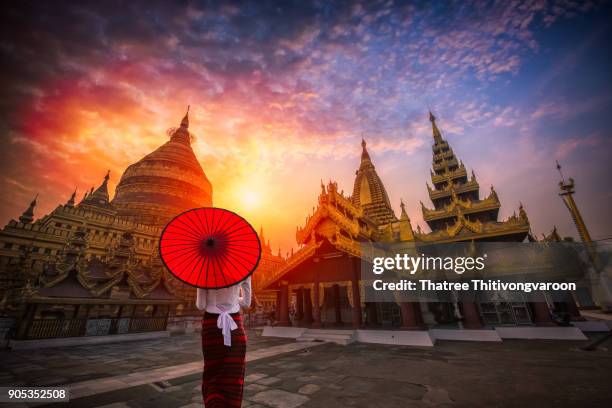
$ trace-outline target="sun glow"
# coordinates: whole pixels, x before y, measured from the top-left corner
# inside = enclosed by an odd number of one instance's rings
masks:
[[[248,209],[252,209],[260,207],[261,203],[261,197],[259,193],[257,191],[249,189],[245,189],[242,194],[243,194],[242,200],[244,204],[244,206],[248,208]]]
[[[234,194],[234,198],[236,206],[246,211],[251,211],[256,210],[261,208],[263,200],[261,194],[260,190],[256,186],[252,185],[241,185],[236,187]]]

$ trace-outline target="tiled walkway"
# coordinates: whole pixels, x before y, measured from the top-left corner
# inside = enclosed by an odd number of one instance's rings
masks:
[[[50,386],[81,382],[95,379],[112,377],[122,374],[136,373],[202,361],[201,342],[199,334],[190,334],[152,340],[59,348],[52,348],[36,350],[0,351],[2,366],[0,373],[0,386],[8,384],[25,386],[29,385]],[[249,332],[248,351],[294,342],[291,340],[258,336],[256,332]]]
[[[582,352],[578,348],[586,342],[574,341],[512,340],[501,343],[460,342],[440,341],[433,347],[425,348],[354,343],[346,346],[327,343],[304,349],[294,340],[262,338],[252,333],[249,342],[250,356],[245,380],[244,407],[253,408],[398,407],[521,407],[537,405],[541,408],[547,407],[610,406],[612,391],[609,386],[609,374],[612,370],[612,355],[609,344],[595,352]],[[115,348],[89,349],[91,363],[83,350],[62,350],[62,356],[75,372],[79,370],[77,360],[85,371],[104,363],[107,377],[81,384],[80,398],[73,398],[69,405],[53,404],[51,408],[72,407],[138,408],[143,407],[193,408],[202,407],[199,338],[193,334],[165,340],[167,344],[124,344],[123,353]],[[9,368],[10,375],[27,377],[28,366],[43,366],[41,356],[21,356],[21,364],[15,355]],[[163,367],[151,368],[154,363],[144,361],[147,357],[165,349],[170,350],[163,361],[155,361]],[[137,363],[135,353],[143,353],[140,362],[150,368],[125,370],[125,361]],[[186,353],[173,356],[174,346]],[[195,359],[186,362],[186,354]],[[48,350],[48,357],[58,351]],[[57,365],[60,357],[52,359]]]
[[[71,399],[76,399],[98,394],[134,387],[139,385],[148,384],[165,381],[195,374],[201,375],[204,363],[200,360],[195,362],[120,375],[112,377],[81,382],[67,385],[70,390],[70,395]],[[247,351],[247,362],[255,361],[260,359],[302,350],[316,346],[322,343],[306,343],[294,342],[291,343],[259,348]]]

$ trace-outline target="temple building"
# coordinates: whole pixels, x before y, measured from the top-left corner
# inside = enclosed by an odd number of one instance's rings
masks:
[[[261,226],[258,234],[262,250],[260,260],[256,270],[252,276],[252,288],[255,300],[254,303],[265,310],[269,310],[275,307],[276,301],[276,297],[275,293],[268,291],[264,291],[261,283],[265,283],[286,261],[282,255],[279,247],[277,254],[273,253],[270,240],[265,238],[263,228]]]
[[[454,303],[400,302],[364,302],[364,283],[360,281],[361,247],[362,243],[410,243],[416,246],[452,242],[520,242],[531,239],[529,219],[522,205],[515,214],[504,220],[497,219],[501,204],[494,187],[485,198],[480,198],[480,187],[473,170],[469,176],[465,165],[457,157],[437,126],[435,116],[430,113],[433,140],[432,153],[431,185],[426,185],[434,208],[429,208],[421,203],[423,217],[431,231],[414,230],[404,203],[400,203],[401,213],[398,219],[394,213],[385,188],[367,149],[366,141],[362,141],[361,161],[356,174],[352,196],[346,197],[335,182],[322,183],[317,205],[307,218],[305,225],[297,228],[296,240],[300,248],[262,284],[266,290],[277,292],[277,319],[281,325],[289,325],[289,304],[295,304],[297,324],[313,327],[378,327],[382,326],[415,329],[429,326],[460,323],[464,328],[477,328],[486,325],[509,324],[551,324],[546,302],[506,302],[481,299],[477,301],[461,299]]]
[[[195,290],[174,279],[163,266],[158,255],[158,240],[163,227],[173,216],[192,208],[212,205],[212,187],[192,149],[188,113],[177,128],[169,130],[169,141],[126,169],[117,186],[113,200],[109,198],[108,184],[110,172],[106,174],[98,188],[89,190],[80,202],[76,202],[76,190],[69,198],[50,213],[36,220],[34,216],[39,197],[34,199],[18,220],[11,220],[0,232],[0,316],[16,319],[18,339],[28,339],[126,333],[146,331],[165,330],[169,316],[191,313]]]

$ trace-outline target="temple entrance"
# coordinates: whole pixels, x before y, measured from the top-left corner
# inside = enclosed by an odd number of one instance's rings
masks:
[[[347,292],[347,288],[344,286],[335,284],[329,287],[322,287],[321,290],[324,290],[323,304],[321,310],[321,320],[324,325],[328,327],[333,326],[339,326],[350,325],[352,321],[352,309],[349,303]]]

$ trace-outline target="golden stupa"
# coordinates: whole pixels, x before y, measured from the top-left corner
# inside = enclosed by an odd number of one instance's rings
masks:
[[[174,216],[184,211],[192,208],[212,205],[212,187],[197,159],[191,147],[191,136],[188,130],[189,122],[187,113],[176,130],[172,131],[170,140],[137,162],[129,166],[124,172],[116,189],[116,193],[112,203],[119,217],[143,224],[163,226]]]

